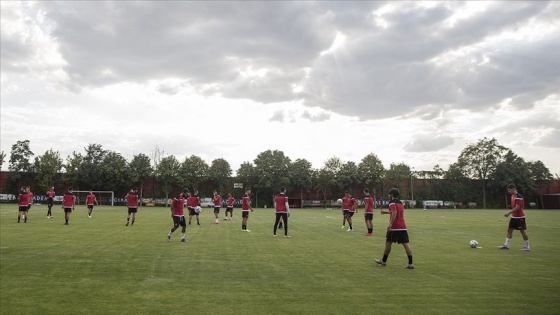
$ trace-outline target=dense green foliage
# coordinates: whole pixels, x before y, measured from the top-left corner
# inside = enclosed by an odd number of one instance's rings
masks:
[[[202,227],[187,227],[187,243],[179,243],[179,229],[168,244],[166,235],[172,224],[168,208],[140,208],[135,226],[125,227],[126,207],[96,207],[90,220],[84,206],[79,206],[71,217],[69,226],[64,226],[62,210],[56,206],[53,219],[46,219],[46,206],[33,206],[28,224],[16,223],[16,205],[1,204],[0,209],[0,311],[5,314],[365,314],[557,314],[559,309],[560,273],[556,241],[560,236],[560,211],[527,210],[529,233],[533,252],[518,251],[523,244],[519,233],[515,233],[510,251],[496,249],[504,240],[508,221],[500,210],[408,210],[406,214],[416,270],[405,270],[406,256],[402,247],[395,245],[386,267],[376,267],[372,260],[382,255],[387,217],[375,213],[373,237],[361,236],[365,229],[361,208],[355,219],[356,232],[350,233],[340,228],[341,215],[339,210],[293,210],[289,223],[290,239],[272,237],[273,213],[271,209],[256,209],[247,222],[251,233],[241,232],[239,208],[234,209],[234,221],[213,225],[211,212],[205,209],[201,215]],[[476,238],[482,249],[471,249],[467,243]]]
[[[229,190],[240,195],[243,189],[233,190],[233,182],[241,183],[243,187],[251,187],[259,202],[258,206],[272,206],[272,195],[276,194],[281,186],[286,186],[288,193],[296,193],[303,199],[307,192],[317,192],[310,199],[332,200],[341,196],[348,189],[355,197],[362,198],[362,188],[367,188],[379,198],[392,186],[400,189],[402,199],[413,200],[420,206],[422,200],[440,200],[465,204],[472,203],[492,208],[504,208],[504,187],[515,182],[519,191],[532,201],[536,199],[536,189],[543,189],[552,182],[553,176],[541,161],[528,162],[500,144],[494,139],[483,138],[477,142],[470,144],[461,152],[456,163],[452,163],[446,171],[436,164],[432,171],[415,170],[404,162],[391,162],[387,170],[375,153],[368,154],[358,163],[342,160],[335,156],[326,159],[323,166],[315,168],[305,159],[292,160],[280,150],[267,150],[258,154],[252,161],[244,161],[234,173],[227,160],[220,158],[211,161],[210,165],[200,157],[195,155],[187,156],[182,163],[173,155],[168,155],[157,147],[150,157],[141,153],[133,157],[129,162],[119,153],[104,149],[101,144],[90,144],[84,148],[85,154],[75,152],[63,162],[57,151],[49,150],[43,155],[35,158],[35,164],[30,164],[29,160],[33,155],[28,140],[18,142],[12,146],[10,162],[10,179],[5,192],[18,193],[20,185],[30,185],[33,191],[42,191],[54,184],[56,189],[65,190],[67,186],[72,186],[77,190],[114,190],[118,195],[126,193],[132,186],[139,186],[142,194],[144,181],[149,178],[155,179],[146,197],[161,198],[186,187],[192,191],[199,190],[201,194],[209,196],[216,188],[224,197]]]

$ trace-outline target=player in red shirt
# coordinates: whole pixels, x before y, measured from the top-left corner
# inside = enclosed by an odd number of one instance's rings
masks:
[[[52,218],[51,208],[52,208],[54,200],[54,198],[56,194],[54,190],[54,187],[51,187],[49,191],[46,192],[47,202],[48,209],[47,218]]]
[[[372,236],[373,234],[373,220],[374,206],[374,202],[373,197],[370,195],[368,187],[363,190],[365,196],[364,197],[364,202],[365,212],[364,217],[368,232],[363,235],[367,236]]]
[[[392,243],[402,244],[406,252],[408,259],[407,269],[414,269],[412,253],[409,243],[409,238],[406,225],[404,218],[404,206],[400,200],[398,199],[399,193],[398,189],[394,188],[389,190],[389,195],[391,199],[389,205],[390,222],[387,228],[386,240],[384,254],[382,259],[375,259],[376,263],[381,266],[385,266],[389,255],[391,251],[391,247]]]
[[[247,229],[247,223],[249,215],[249,211],[253,213],[253,210],[250,204],[251,202],[250,196],[251,192],[251,190],[249,187],[245,188],[245,194],[242,199],[242,231],[249,232],[251,231]]]
[[[30,196],[25,186],[21,186],[20,193],[18,197],[18,218],[17,222],[20,223],[21,218],[23,217],[25,224],[27,221],[27,215],[26,215],[28,204],[29,206],[29,198]]]
[[[511,195],[510,204],[511,202],[511,210],[504,214],[505,217],[511,216],[504,245],[499,246],[500,249],[509,249],[512,236],[514,230],[519,230],[522,236],[525,243],[524,247],[520,250],[525,251],[530,251],[530,247],[529,240],[526,230],[527,229],[526,224],[524,210],[524,200],[522,196],[518,193],[515,184],[511,184],[507,186],[507,190]]]
[[[345,191],[345,196],[341,198],[342,200],[342,208],[343,220],[343,224],[341,228],[345,228],[345,225],[347,220],[347,216],[350,209],[350,194],[348,190]]]
[[[131,189],[131,191],[124,197],[127,201],[128,211],[127,221],[126,226],[131,225],[131,227],[134,223],[138,208],[138,189],[135,187]],[[132,215],[132,222],[130,222],[130,219]]]
[[[224,220],[231,220],[233,216],[233,210],[235,199],[230,192],[229,194],[228,192],[228,197],[227,202],[226,211]],[[230,214],[229,219],[228,218],[228,213]]]
[[[33,201],[33,194],[30,190],[30,186],[26,186],[26,190],[29,195],[28,197],[28,201],[27,210],[25,212],[25,217],[24,224],[25,222],[25,221],[28,217],[28,213],[31,208]]]
[[[194,189],[194,194],[192,195],[189,194],[189,196],[187,199],[187,204],[189,211],[189,225],[191,225],[191,221],[193,216],[196,216],[197,224],[197,226],[201,226],[199,218],[199,212],[197,212],[196,208],[201,206],[200,205],[200,199],[198,196],[198,191]]]
[[[63,198],[62,207],[64,209],[65,215],[65,225],[69,225],[68,221],[71,213],[74,209],[76,198],[72,191],[72,187],[68,187],[68,191],[64,194]]]
[[[276,218],[273,231],[273,237],[276,237],[276,233],[278,225],[281,219],[284,223],[284,237],[289,239],[288,230],[288,218],[290,214],[289,204],[288,199],[285,195],[286,188],[281,186],[280,194],[275,197],[275,208]]]
[[[185,187],[178,197],[176,197],[172,200],[171,207],[171,215],[173,219],[174,224],[167,236],[169,243],[173,233],[180,225],[182,227],[181,242],[186,242],[185,236],[186,228],[186,223],[184,215],[184,207],[185,201],[184,197],[187,196],[188,191]]]
[[[358,212],[357,209],[358,202],[357,201],[354,197],[351,196],[351,194],[347,194],[350,198],[348,202],[348,211],[346,217],[346,219],[349,225],[347,232],[351,232],[353,231],[353,227],[352,218],[354,214]]]
[[[98,205],[98,203],[96,199],[96,197],[93,193],[91,189],[86,197],[86,203],[88,210],[88,217],[91,218],[92,210],[93,212],[94,205]]]
[[[222,199],[221,201],[221,196],[215,191],[213,192],[213,198],[214,208],[215,222],[214,220],[213,224],[219,224],[219,215]]]

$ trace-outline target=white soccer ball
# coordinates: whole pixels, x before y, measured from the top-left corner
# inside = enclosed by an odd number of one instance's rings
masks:
[[[342,199],[337,199],[337,203],[340,204],[342,204]]]
[[[469,243],[470,247],[473,248],[477,248],[478,244],[479,243],[475,240],[471,240]]]
[[[198,207],[195,207],[195,212],[199,214],[200,213],[202,212],[202,208],[200,206],[196,206]]]

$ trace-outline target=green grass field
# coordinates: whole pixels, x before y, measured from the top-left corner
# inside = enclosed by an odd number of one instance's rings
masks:
[[[407,260],[402,246],[395,245],[386,267],[376,267],[373,259],[382,257],[385,229],[388,217],[376,213],[374,219],[374,237],[364,237],[363,209],[354,217],[355,233],[341,229],[341,213],[337,210],[293,210],[289,221],[291,238],[272,237],[273,213],[271,209],[256,209],[249,218],[248,227],[252,233],[241,232],[241,211],[235,208],[233,221],[212,225],[212,209],[204,209],[201,217],[203,227],[187,227],[187,243],[179,242],[180,230],[176,231],[170,244],[165,237],[172,225],[169,208],[141,208],[134,226],[126,228],[126,207],[95,207],[93,218],[88,219],[85,207],[79,206],[71,217],[69,226],[65,226],[60,205],[53,208],[54,218],[46,219],[46,205],[31,208],[29,223],[17,223],[16,205],[1,204],[0,212],[0,314],[126,314],[455,314],[560,314],[560,252],[557,246],[560,235],[560,211],[542,210],[527,210],[528,231],[533,251],[519,251],[523,244],[520,234],[515,232],[510,250],[496,249],[504,241],[507,223],[502,210],[407,210],[406,216],[416,269],[405,270]],[[472,239],[478,240],[482,249],[471,249],[467,244]]]

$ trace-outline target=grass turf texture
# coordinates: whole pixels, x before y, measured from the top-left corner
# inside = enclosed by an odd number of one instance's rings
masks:
[[[78,313],[113,314],[131,313],[144,314],[381,314],[559,314],[560,268],[557,244],[560,237],[560,211],[527,210],[529,233],[533,252],[520,252],[523,243],[519,232],[515,232],[510,250],[496,249],[504,240],[508,220],[501,210],[407,210],[406,214],[416,270],[405,270],[407,259],[403,247],[395,244],[386,268],[375,266],[373,259],[382,257],[387,216],[376,213],[374,217],[374,237],[362,236],[366,231],[362,210],[354,218],[355,231],[351,233],[341,228],[341,213],[337,210],[293,210],[289,223],[290,239],[283,238],[281,229],[276,238],[272,237],[273,213],[271,209],[256,209],[250,216],[248,224],[251,233],[241,232],[241,211],[235,208],[233,222],[223,221],[224,208],[220,214],[220,225],[212,225],[213,213],[207,207],[201,215],[202,227],[187,226],[187,243],[180,243],[180,228],[175,232],[171,242],[167,243],[167,233],[172,225],[169,208],[141,208],[134,226],[125,227],[127,208],[96,206],[92,218],[88,220],[86,207],[80,205],[71,216],[69,226],[64,226],[63,213],[59,205],[53,208],[54,219],[46,219],[46,206],[33,206],[28,223],[17,223],[16,205],[1,204],[0,209],[0,313],[5,314],[74,314]],[[471,239],[476,239],[483,249],[473,249],[468,246]]]

